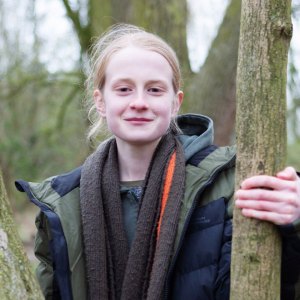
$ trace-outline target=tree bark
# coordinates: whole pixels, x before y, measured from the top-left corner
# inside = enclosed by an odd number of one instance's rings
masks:
[[[2,173],[0,168],[0,299],[35,299],[39,300],[44,298],[41,291],[33,270],[28,259],[21,240],[16,229],[13,216],[6,192],[2,177]]]
[[[208,55],[205,62],[198,73],[193,80],[188,90],[188,104],[186,110],[206,115],[213,119],[214,123],[214,128],[215,134],[214,143],[220,146],[228,145],[234,128],[236,107],[235,105],[236,97],[236,74],[239,36],[240,20],[241,0],[232,0],[227,9],[217,35],[212,44]]]
[[[286,160],[286,79],[287,57],[290,40],[292,35],[291,12],[291,1],[287,0],[274,1],[270,0],[243,0],[242,8],[237,79],[237,162],[236,189],[238,189],[242,181],[248,177],[261,174],[274,175],[284,169]],[[281,238],[274,224],[244,217],[239,208],[234,208],[233,235],[231,273],[231,300],[252,299],[280,299]]]
[[[188,52],[186,40],[186,27],[188,15],[186,0],[135,0],[132,12],[131,23],[135,25],[140,26],[158,35],[172,45],[178,56],[184,76],[189,77],[191,70],[188,56]]]
[[[89,0],[88,3],[89,3],[88,16],[89,25],[91,29],[90,32],[89,40],[91,41],[92,38],[97,38],[105,30],[116,22],[113,18],[112,13],[112,1],[106,0]]]

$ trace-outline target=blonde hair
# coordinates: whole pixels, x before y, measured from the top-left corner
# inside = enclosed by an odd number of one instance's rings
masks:
[[[131,45],[132,45],[161,54],[167,60],[171,67],[173,72],[172,84],[175,93],[180,92],[181,82],[181,75],[179,62],[175,52],[170,45],[166,43],[163,39],[154,34],[147,32],[143,29],[133,25],[125,24],[118,24],[111,27],[98,38],[92,47],[90,62],[90,68],[89,75],[86,81],[87,95],[85,101],[85,105],[91,125],[86,136],[90,140],[95,140],[100,132],[105,133],[108,131],[103,132],[103,120],[96,109],[93,96],[93,92],[97,89],[102,90],[105,84],[105,71],[110,58],[112,54]],[[170,130],[177,132],[179,128],[171,121]]]

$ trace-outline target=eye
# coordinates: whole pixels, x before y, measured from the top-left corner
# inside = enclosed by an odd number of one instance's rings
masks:
[[[115,89],[116,93],[120,96],[126,96],[130,94],[131,94],[132,90],[132,88],[127,86],[119,86],[121,87],[116,87]]]
[[[160,93],[163,91],[161,89],[157,88],[152,88],[148,89],[149,92],[156,93]]]
[[[131,90],[129,88],[125,87],[121,88],[118,90],[121,92],[128,92]]]

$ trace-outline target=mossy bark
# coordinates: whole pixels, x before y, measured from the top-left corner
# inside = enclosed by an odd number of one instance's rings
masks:
[[[212,44],[208,55],[205,62],[201,68],[199,73],[195,76],[188,90],[188,96],[190,101],[188,102],[187,111],[190,111],[206,115],[213,119],[215,132],[215,139],[214,143],[220,146],[228,145],[234,128],[236,107],[235,105],[236,97],[236,75],[239,37],[241,0],[232,0],[227,9],[217,35]]]
[[[13,216],[9,201],[8,200],[2,177],[2,173],[0,168],[0,299],[35,299],[39,300],[44,298],[42,294],[33,270],[28,259],[21,240],[19,236],[15,225]]]
[[[255,175],[265,174],[274,176],[279,171],[284,169],[286,161],[286,79],[287,57],[290,40],[292,35],[291,12],[291,1],[287,0],[243,0],[242,7],[237,78],[237,117],[236,121],[237,141],[237,160],[236,189],[238,189],[241,183],[245,178]],[[243,217],[240,209],[234,207],[233,234],[231,274],[231,300],[252,299],[280,299],[281,238],[275,225],[271,223]]]

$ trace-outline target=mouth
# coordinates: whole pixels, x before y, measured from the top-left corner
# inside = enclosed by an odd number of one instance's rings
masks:
[[[123,119],[126,121],[134,125],[139,125],[146,124],[154,120],[152,119],[147,118],[143,118],[131,117],[133,118],[129,118]]]

